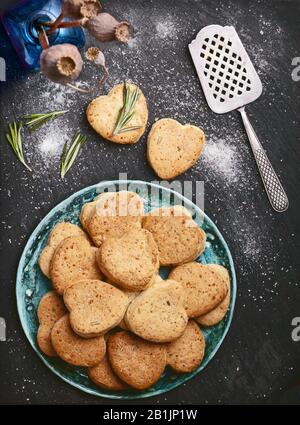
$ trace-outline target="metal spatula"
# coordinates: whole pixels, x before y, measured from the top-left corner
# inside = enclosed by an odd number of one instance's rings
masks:
[[[233,26],[210,25],[203,28],[188,46],[208,104],[215,113],[225,113],[236,109],[240,112],[261,177],[270,202],[275,211],[280,212],[286,211],[289,205],[287,196],[251,125],[244,109],[245,105],[257,99],[262,94],[262,84],[240,39]]]

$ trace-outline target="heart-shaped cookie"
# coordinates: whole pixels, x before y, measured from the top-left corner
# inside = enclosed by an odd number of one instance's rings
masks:
[[[71,327],[68,313],[57,321],[53,327],[51,333],[51,342],[58,356],[65,361],[75,366],[90,367],[100,363],[105,356],[106,348],[106,343],[103,336],[88,339],[82,338],[75,333]]]
[[[50,266],[53,255],[55,250],[60,243],[65,239],[70,236],[80,236],[85,237],[88,241],[89,239],[85,233],[80,227],[74,224],[67,222],[58,222],[51,231],[48,239],[47,244],[41,253],[39,260],[39,265],[43,273],[50,279]]]
[[[192,262],[177,267],[171,271],[169,278],[181,283],[182,283],[185,289],[186,295],[185,307],[189,318],[193,318],[201,316],[207,313],[216,307],[225,297],[228,291],[228,287],[226,281],[213,269],[204,264],[200,264],[196,262]]]
[[[100,134],[104,139],[121,144],[130,144],[135,143],[138,141],[145,131],[148,119],[148,111],[146,99],[141,90],[134,84],[127,83],[114,86],[108,95],[98,97],[91,102],[87,109],[87,118],[90,124],[98,134]],[[123,127],[123,129],[116,134],[113,134],[122,109],[124,104],[124,91],[127,88],[132,95],[137,88],[138,92],[138,97],[135,105],[130,113],[131,117],[126,122]],[[133,129],[129,130],[131,126]]]
[[[169,342],[174,340],[181,336],[184,331],[188,321],[188,317],[182,302],[182,296],[184,291],[183,286],[179,283],[171,280],[161,283],[157,283],[144,291],[131,302],[126,312],[125,321],[129,329],[137,335],[149,341],[156,342]]]
[[[64,290],[76,282],[83,279],[97,279],[101,280],[102,276],[96,262],[96,254],[98,250],[96,247],[92,247],[86,238],[79,236],[70,236],[62,241],[56,249],[52,258],[50,266],[50,275],[54,289],[56,289],[59,294],[63,294]]]
[[[143,201],[135,192],[121,191],[118,192],[106,192],[99,195],[94,203],[94,207],[89,207],[90,213],[89,219],[83,210],[83,216],[87,221],[86,226],[88,231],[96,246],[100,246],[105,239],[112,236],[120,237],[121,236],[128,231],[134,229],[140,229],[142,224],[142,217],[144,213]]]
[[[215,271],[221,278],[225,281],[228,288],[228,291],[225,297],[221,303],[217,305],[214,309],[203,315],[194,319],[202,326],[212,326],[220,322],[225,316],[228,310],[230,303],[231,292],[230,287],[230,277],[228,272],[226,268],[220,265],[216,264],[209,264],[205,266],[208,267]]]
[[[123,318],[129,301],[127,296],[120,290],[108,283],[97,280],[87,280],[79,281],[66,289],[64,293],[64,301],[66,306],[70,312],[70,322],[73,329],[76,333],[82,337],[89,338],[101,335],[118,325]]]
[[[103,241],[98,253],[97,260],[100,269],[108,278],[110,282],[124,289],[131,291],[141,291],[151,285],[157,273],[159,265],[159,255],[157,246],[151,233],[143,229],[133,230],[126,233],[121,237],[111,237]]]
[[[205,136],[203,131],[198,127],[188,124],[183,125],[173,119],[166,118],[158,120],[152,127],[147,139],[147,155],[149,163],[159,177],[163,179],[170,180],[183,173],[194,165],[199,158],[203,150],[205,142]]]
[[[111,365],[114,371],[122,381],[135,388],[141,390],[151,387],[156,382],[157,382],[164,371],[166,364],[166,349],[164,344],[158,344],[144,340],[126,331],[121,331],[110,336],[107,343],[108,355]]]
[[[180,373],[184,373],[191,372],[199,366],[203,359],[205,351],[205,339],[201,331],[196,323],[192,319],[187,325],[185,330],[183,334],[176,340],[166,345],[167,353],[167,363],[175,372]]]
[[[128,388],[127,384],[120,380],[118,376],[114,372],[112,368],[106,354],[102,361],[98,364],[88,369],[88,375],[91,380],[98,386],[106,389],[118,391],[123,390]]]
[[[165,207],[152,210],[143,220],[143,227],[151,232],[158,247],[160,264],[164,266],[171,265],[177,265],[193,261],[205,250],[206,234],[192,218],[188,211],[183,207],[175,206],[169,208]]]
[[[57,355],[52,345],[51,340],[51,331],[55,323],[63,316],[67,313],[65,306],[61,297],[54,291],[50,291],[45,294],[41,299],[38,307],[37,314],[39,322],[39,326],[37,336],[37,340],[39,347],[43,353],[49,356],[55,356]]]

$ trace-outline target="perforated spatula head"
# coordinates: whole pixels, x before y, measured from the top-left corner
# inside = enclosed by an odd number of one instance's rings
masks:
[[[189,45],[189,49],[205,95],[208,104],[213,111],[217,113],[225,113],[241,107],[257,99],[262,94],[262,85],[259,77],[236,31],[232,26],[209,25],[203,28]]]

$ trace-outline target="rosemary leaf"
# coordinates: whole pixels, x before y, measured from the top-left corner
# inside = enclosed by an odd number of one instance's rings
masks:
[[[25,116],[24,115],[25,124],[31,131],[35,131],[48,122],[68,112],[67,110],[63,110],[61,111],[54,111],[47,113],[29,114],[31,115]]]
[[[72,139],[70,145],[69,145],[67,141],[64,145],[61,157],[60,166],[60,174],[62,179],[63,179],[74,163],[79,152],[82,147],[86,141],[86,136],[84,136],[79,133],[77,133]]]
[[[140,126],[131,126],[133,127],[128,127],[124,128],[119,131],[119,134],[131,131],[137,130],[138,129],[142,127]]]
[[[22,122],[13,122],[8,124],[8,127],[9,131],[6,135],[6,138],[16,156],[23,165],[30,171],[32,171],[31,169],[26,162],[24,157],[22,141],[22,137],[21,133],[23,125]]]
[[[124,83],[123,94],[123,106],[120,111],[113,133],[113,136],[124,132],[131,131],[141,128],[142,126],[125,127],[132,118],[135,112],[134,109],[139,96],[139,89],[137,86],[132,92],[126,83]]]

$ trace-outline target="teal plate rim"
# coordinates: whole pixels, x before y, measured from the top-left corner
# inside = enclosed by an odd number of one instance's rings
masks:
[[[179,193],[173,190],[157,184],[139,180],[114,180],[110,181],[104,181],[84,188],[74,193],[62,201],[49,211],[40,222],[31,234],[23,250],[18,266],[16,278],[16,291],[17,307],[18,313],[23,330],[31,346],[43,362],[56,375],[69,384],[89,394],[105,398],[124,400],[131,400],[151,397],[165,393],[180,386],[200,373],[212,359],[215,355],[223,342],[229,330],[232,321],[236,298],[236,277],[234,265],[230,250],[224,238],[212,220],[196,205],[191,201]],[[149,389],[141,392],[134,391],[133,389],[131,393],[127,391],[117,393],[97,387],[91,383],[89,388],[68,377],[63,375],[56,367],[51,364],[49,358],[41,353],[37,347],[33,338],[29,331],[24,315],[22,314],[23,300],[19,295],[20,287],[23,275],[27,252],[47,221],[58,212],[71,203],[74,199],[84,195],[92,190],[97,191],[110,185],[116,185],[120,186],[131,185],[146,185],[171,194],[175,197],[184,202],[185,206],[189,206],[213,229],[224,249],[229,264],[231,277],[231,295],[230,308],[227,314],[226,325],[221,336],[213,349],[197,369],[190,373],[178,375],[165,387],[153,390]]]

